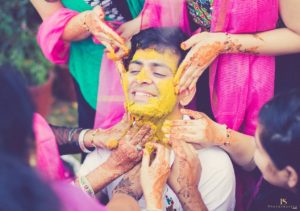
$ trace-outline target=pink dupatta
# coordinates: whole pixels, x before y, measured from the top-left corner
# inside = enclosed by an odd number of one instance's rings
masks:
[[[38,32],[37,37],[37,41],[44,55],[47,59],[53,63],[58,64],[66,63],[69,58],[69,43],[64,42],[61,38],[64,31],[64,28],[69,21],[76,15],[78,14],[78,12],[65,8],[61,8],[51,16],[45,20],[43,22],[40,26]]]
[[[52,180],[60,180],[64,179],[69,178],[69,172],[65,171],[63,166],[55,139],[55,137],[51,129],[48,124],[42,116],[35,112],[33,120],[33,127],[35,135],[36,141],[37,163],[37,168],[42,175],[46,178]]]
[[[104,128],[102,129],[108,128],[119,122],[122,118],[125,111],[124,106],[124,95],[123,90],[121,84],[120,77],[118,72],[113,61],[107,58],[106,54],[103,54],[102,62],[101,65],[101,69],[99,77],[99,85],[97,103],[96,114],[95,119],[94,128]]]

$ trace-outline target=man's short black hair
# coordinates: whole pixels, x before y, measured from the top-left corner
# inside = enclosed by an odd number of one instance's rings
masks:
[[[180,28],[174,27],[161,27],[157,28],[151,28],[140,31],[139,33],[132,37],[131,44],[131,50],[126,60],[125,58],[125,65],[127,68],[135,53],[138,49],[146,49],[150,48],[156,50],[160,52],[164,52],[167,49],[173,50],[174,52],[180,56],[180,62],[182,61],[186,54],[186,52],[180,48],[180,44],[185,41],[187,37]]]

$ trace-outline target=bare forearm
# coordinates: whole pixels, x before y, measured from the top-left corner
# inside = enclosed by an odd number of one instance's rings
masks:
[[[255,167],[255,162],[254,164],[253,159],[255,148],[255,144],[254,137],[250,136],[231,130],[230,137],[229,135],[229,140],[223,142],[228,142],[231,144],[227,145],[222,145],[221,147],[226,151],[227,151],[233,161],[237,164],[244,168],[244,169],[249,171],[254,169]],[[227,136],[226,139],[228,139]]]
[[[203,201],[200,193],[197,188],[191,189],[188,188],[188,187],[179,191],[179,192],[177,195],[179,199],[184,211],[206,211],[208,210],[205,205]]]
[[[87,175],[86,177],[95,193],[96,193],[113,181],[115,179],[121,175],[122,175],[122,173],[116,170],[111,169],[106,167],[105,164],[103,164]]]
[[[288,54],[300,52],[300,35],[294,32],[287,28],[283,28],[279,29],[276,29],[264,32],[253,34],[232,34],[228,35],[226,40],[229,44],[225,53],[247,53],[263,55],[271,55],[269,56]]]
[[[63,6],[60,1],[50,2],[49,2],[42,0],[30,0],[32,4],[39,14],[42,19],[44,20],[51,16],[52,15],[57,11],[62,8],[63,8]]]
[[[112,198],[108,204],[107,205],[107,209],[110,211],[121,211],[119,210],[126,211],[139,211],[140,209],[136,200],[130,196],[126,194],[119,193],[115,193]]]
[[[64,31],[62,35],[62,38],[63,40],[68,42],[81,40],[86,38],[91,35],[90,34],[85,23],[85,19],[87,14],[91,12],[92,11],[84,11],[86,12],[82,12],[72,18],[67,24],[64,29]]]

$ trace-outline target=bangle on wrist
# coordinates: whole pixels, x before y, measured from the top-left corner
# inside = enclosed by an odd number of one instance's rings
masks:
[[[95,194],[93,189],[89,182],[85,176],[82,176],[77,179],[79,186],[81,189],[83,191],[89,195],[90,196],[94,198],[95,198]]]
[[[88,129],[84,129],[86,130],[83,130],[80,132],[78,140],[80,149],[84,152],[87,153],[91,153],[92,151],[86,148],[88,147],[85,147],[84,142],[84,138],[85,134],[90,130]]]
[[[69,130],[68,135],[68,139],[67,137],[68,142],[72,142],[73,138],[73,136],[77,131],[78,129],[82,129],[80,128],[73,128]]]

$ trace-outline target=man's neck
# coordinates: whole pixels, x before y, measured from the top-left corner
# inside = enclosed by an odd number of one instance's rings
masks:
[[[180,111],[181,107],[178,106],[164,119],[169,120],[178,120],[182,119],[183,116],[181,112]]]

